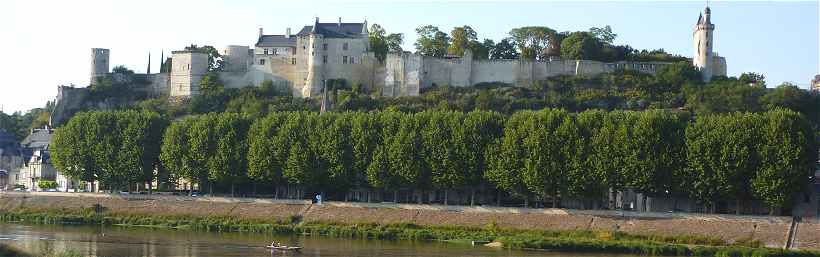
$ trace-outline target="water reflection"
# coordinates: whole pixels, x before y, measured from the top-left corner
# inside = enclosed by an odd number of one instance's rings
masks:
[[[319,237],[281,236],[260,234],[238,233],[198,232],[162,229],[89,226],[57,226],[10,224],[0,224],[0,243],[15,245],[25,250],[38,253],[71,249],[86,256],[248,256],[371,256],[389,257],[406,256],[439,257],[460,256],[478,257],[489,256],[564,256],[581,257],[577,255],[502,250],[448,243],[428,242],[366,240],[339,239]],[[289,245],[296,245],[305,247],[301,252],[274,252],[263,247],[273,240]]]

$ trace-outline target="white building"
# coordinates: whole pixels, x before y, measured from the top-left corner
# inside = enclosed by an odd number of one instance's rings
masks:
[[[45,128],[39,129],[33,129],[29,135],[21,142],[25,152],[30,154],[28,159],[18,172],[12,172],[8,175],[10,184],[23,185],[27,190],[34,191],[44,191],[38,186],[38,182],[42,180],[58,182],[56,190],[61,191],[67,191],[75,189],[79,186],[79,181],[69,179],[62,174],[52,165],[49,152],[49,145],[53,138],[54,130],[47,126]]]

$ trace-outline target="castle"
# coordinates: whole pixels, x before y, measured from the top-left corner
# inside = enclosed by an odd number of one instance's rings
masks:
[[[699,17],[693,33],[694,48],[695,52],[693,56],[693,65],[701,70],[704,82],[709,82],[713,76],[726,76],[726,62],[725,58],[712,51],[713,47],[713,37],[715,25],[711,23],[711,9],[707,6],[704,11]]]
[[[318,17],[312,25],[305,26],[293,35],[289,27],[283,35],[266,35],[260,27],[257,41],[253,48],[242,45],[228,45],[223,51],[223,70],[217,73],[227,88],[237,88],[260,85],[265,81],[271,81],[276,85],[289,88],[296,97],[313,97],[319,95],[324,86],[324,82],[330,79],[345,79],[350,86],[357,84],[388,97],[415,96],[424,88],[440,85],[467,87],[484,82],[499,82],[524,85],[558,75],[593,76],[621,69],[629,69],[653,75],[666,62],[619,62],[609,63],[587,60],[523,60],[519,59],[499,60],[474,60],[470,52],[466,50],[463,56],[442,58],[425,56],[409,53],[389,53],[382,63],[376,58],[369,45],[367,22],[357,23],[343,23],[340,17],[339,22],[321,23]],[[142,74],[147,82],[144,90],[153,95],[167,95],[173,98],[186,98],[198,95],[200,82],[209,69],[208,53],[193,50],[172,51],[170,68],[154,74]],[[726,76],[726,60],[712,51],[715,25],[711,23],[711,10],[707,7],[700,15],[694,29],[693,38],[695,52],[692,61],[693,66],[702,71],[704,81],[709,81],[712,76]],[[109,70],[110,50],[94,48],[91,55],[91,81],[111,74]],[[81,92],[68,93],[69,88],[62,88],[58,94],[58,109],[62,98],[83,98],[75,96]]]

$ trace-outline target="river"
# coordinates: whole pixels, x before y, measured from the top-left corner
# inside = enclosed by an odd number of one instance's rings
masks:
[[[182,231],[178,230],[108,226],[66,225],[32,225],[9,223],[0,223],[0,244],[9,244],[29,252],[39,253],[60,252],[69,249],[87,256],[217,256],[313,256],[317,257],[342,256],[348,257],[359,256],[374,256],[385,257],[408,256],[434,257],[467,256],[472,257],[495,256],[507,256],[600,257],[604,255],[584,255],[495,249],[481,246],[474,247],[466,244],[435,242],[368,240],[358,239],[342,239],[323,237],[289,236],[248,233],[233,233]],[[273,252],[260,246],[273,240],[290,245],[297,245],[305,248],[299,253]]]

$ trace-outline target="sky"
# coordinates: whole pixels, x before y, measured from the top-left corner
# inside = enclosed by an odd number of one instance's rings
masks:
[[[536,0],[528,1],[451,0],[447,1],[331,0],[270,1],[266,0],[138,0],[125,1],[5,0],[0,3],[0,49],[4,50],[0,71],[0,110],[9,113],[45,106],[46,101],[55,100],[58,85],[88,86],[89,80],[91,47],[111,49],[111,66],[123,65],[139,73],[146,72],[149,52],[152,56],[152,71],[158,71],[162,51],[167,55],[190,44],[212,45],[220,49],[227,45],[253,45],[256,41],[259,27],[264,28],[265,34],[283,34],[289,26],[295,33],[306,25],[311,25],[317,16],[321,22],[359,22],[378,23],[390,33],[405,33],[404,49],[412,50],[416,39],[415,28],[429,23],[448,33],[455,26],[469,25],[477,31],[479,39],[489,38],[497,41],[508,36],[510,29],[523,26],[547,26],[558,31],[575,31],[610,25],[617,36],[615,44],[628,44],[637,49],[664,49],[668,52],[691,57],[693,53],[692,29],[707,1],[593,1],[581,2]],[[807,89],[810,79],[820,73],[819,28],[820,4],[816,1],[709,1],[715,28],[714,50],[726,58],[729,76],[736,76],[744,72],[764,73],[770,88],[788,81]]]

